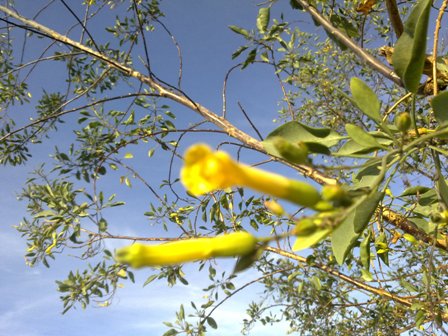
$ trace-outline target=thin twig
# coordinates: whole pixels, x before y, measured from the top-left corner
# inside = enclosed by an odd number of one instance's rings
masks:
[[[223,84],[222,95],[222,104],[223,102],[222,111],[222,117],[225,118],[226,118],[227,112],[227,84],[230,75],[233,71],[234,70],[238,68],[243,64],[241,63],[239,63],[228,70],[225,76]]]
[[[242,290],[249,286],[262,280],[272,276],[278,273],[288,271],[295,268],[295,266],[293,267],[277,270],[250,281],[235,290],[230,294],[227,296],[211,309],[211,310],[200,322],[200,324],[204,324],[206,320],[210,317],[215,310],[230,298]]]
[[[157,18],[153,18],[165,31],[170,37],[177,50],[179,62],[178,81],[177,85],[178,89],[181,89],[181,84],[183,76],[183,61],[182,50],[179,43],[175,37],[167,27],[164,23]]]
[[[138,23],[138,25],[143,44],[144,51],[146,60],[146,66],[148,70],[148,74],[151,78],[152,74],[150,62],[149,55],[149,51],[146,39],[144,32],[143,25],[140,15],[139,16],[137,5],[135,0],[132,1],[134,11],[134,15],[136,16]]]
[[[238,100],[238,103],[237,103],[239,107],[246,119],[257,134],[261,142],[262,140],[263,142],[263,138],[262,136],[256,127],[253,123],[249,116],[248,116],[241,103]]]
[[[60,0],[60,1],[63,5],[72,15],[87,34],[91,40],[92,44],[93,44],[97,51],[101,51],[100,50],[93,37],[90,33],[86,26],[77,15],[71,8],[64,0]]]

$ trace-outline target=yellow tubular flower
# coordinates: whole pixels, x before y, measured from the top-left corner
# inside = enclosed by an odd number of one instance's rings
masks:
[[[318,203],[321,199],[319,192],[310,184],[303,182],[289,179],[285,177],[235,162],[227,153],[220,151],[213,152],[206,144],[198,144],[191,147],[186,151],[184,159],[185,163],[180,175],[182,183],[190,193],[197,196],[202,195],[215,190],[224,189],[236,186],[245,187],[280,198],[285,199],[302,206],[312,207]]]
[[[215,257],[230,257],[243,256],[251,253],[255,251],[258,240],[249,233],[242,231],[212,238],[203,238],[183,240],[164,244],[154,245],[146,245],[137,243],[120,249],[116,252],[116,258],[119,263],[127,264],[134,268],[139,268],[147,266],[162,266],[178,264]]]

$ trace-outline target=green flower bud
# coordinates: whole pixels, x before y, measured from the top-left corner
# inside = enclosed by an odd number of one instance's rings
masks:
[[[441,214],[439,213],[431,213],[430,216],[431,221],[434,223],[439,223],[443,221],[443,218]]]
[[[284,215],[285,212],[282,206],[277,202],[273,200],[267,200],[269,201],[265,201],[264,204],[268,210],[272,212],[273,214],[277,216],[281,216]]]
[[[351,199],[346,190],[340,185],[325,185],[322,189],[322,196],[323,200],[330,202],[332,202],[337,206],[346,206],[351,204]]]
[[[290,162],[297,164],[304,164],[308,162],[308,148],[305,143],[301,142],[294,144],[290,142],[282,137],[279,136],[272,139],[272,143],[282,157]]]
[[[409,130],[409,129],[411,126],[411,118],[409,113],[407,112],[403,112],[399,114],[398,114],[395,119],[395,124],[399,131],[403,132],[404,133]]]
[[[340,200],[345,197],[347,196],[347,194],[345,190],[339,185],[325,185],[322,189],[322,198],[327,201],[331,201]]]
[[[297,236],[306,236],[310,235],[319,229],[319,227],[316,222],[315,219],[309,218],[305,218],[299,221],[298,221],[294,229],[293,230],[293,234]]]

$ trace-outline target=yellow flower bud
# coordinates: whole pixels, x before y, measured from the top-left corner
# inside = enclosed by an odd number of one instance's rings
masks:
[[[209,238],[212,246],[212,257],[229,257],[242,256],[247,255],[251,253],[255,250],[258,240],[248,232],[240,231],[233,233],[224,235],[213,238]]]
[[[251,253],[256,249],[257,239],[249,233],[241,231],[212,238],[200,238],[184,240],[156,245],[146,245],[138,243],[119,249],[116,253],[116,258],[119,263],[127,264],[134,268],[139,268],[147,266],[162,266],[178,264],[215,257],[230,257],[243,256]]]
[[[264,204],[269,211],[270,211],[277,216],[282,216],[285,212],[282,206],[277,202],[273,200],[268,200],[270,201],[265,201]]]
[[[314,187],[307,183],[289,179],[280,175],[271,173],[242,164],[233,161],[227,153],[220,151],[213,152],[207,145],[199,144],[189,148],[185,154],[185,163],[180,175],[182,183],[190,193],[197,196],[221,189],[225,189],[236,186],[245,187],[280,198],[285,199],[302,206],[312,207],[321,200],[320,194]]]

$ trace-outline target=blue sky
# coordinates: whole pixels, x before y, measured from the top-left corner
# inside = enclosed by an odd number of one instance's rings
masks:
[[[26,266],[23,258],[25,243],[12,227],[19,222],[25,214],[24,203],[17,203],[16,196],[27,177],[27,173],[41,162],[49,161],[49,155],[56,143],[63,148],[69,143],[70,130],[61,126],[63,133],[56,136],[52,143],[34,148],[35,157],[27,167],[1,167],[2,185],[0,189],[0,214],[1,222],[0,247],[2,276],[0,282],[0,336],[13,335],[20,336],[83,335],[158,335],[167,330],[161,321],[172,321],[176,311],[183,302],[188,312],[190,301],[200,301],[204,294],[201,290],[207,282],[195,274],[195,267],[186,267],[190,286],[179,285],[168,289],[163,282],[154,283],[142,289],[142,284],[151,271],[145,270],[136,272],[136,284],[126,283],[124,288],[118,291],[112,306],[105,308],[91,307],[69,311],[66,315],[61,315],[62,305],[58,297],[55,280],[63,280],[71,269],[84,268],[83,262],[66,256],[58,257],[49,270],[40,265],[32,268]],[[163,2],[162,8],[166,15],[165,22],[181,44],[184,58],[184,75],[183,88],[193,98],[218,113],[222,108],[221,93],[223,80],[227,70],[236,63],[230,57],[232,53],[244,40],[229,30],[229,24],[252,28],[258,11],[257,1],[237,1],[175,0]],[[250,134],[255,134],[237,108],[237,101],[241,102],[264,136],[275,127],[272,123],[278,109],[277,101],[281,93],[270,68],[255,66],[243,71],[235,71],[229,82],[228,101],[229,119]],[[136,183],[131,191],[115,182],[109,191],[114,192],[127,201],[126,212],[117,209],[110,225],[121,234],[137,234],[148,231],[148,224],[142,215],[149,203],[147,191]],[[219,329],[209,335],[234,335],[239,333],[247,304],[252,299],[256,299],[262,288],[255,285],[239,294],[218,309],[213,316],[218,321]],[[166,81],[175,82],[177,73],[176,51],[166,36],[155,34],[150,38],[151,60],[153,71]],[[134,164],[147,172],[146,177],[155,181],[166,177],[166,165],[151,165],[145,156],[149,147],[141,146],[135,152]],[[67,26],[65,20],[73,20],[65,9],[56,1],[42,16],[42,22],[57,30]],[[31,83],[31,91],[39,95],[42,87],[53,88],[59,73],[53,68],[47,68],[42,69],[48,72],[44,82],[35,81]],[[16,0],[17,6],[25,16],[30,16],[47,1]],[[170,104],[180,123],[186,124],[199,120],[192,111]],[[257,326],[253,331],[253,335],[285,334],[286,326],[277,325],[273,328]],[[216,146],[222,138],[212,135],[207,140],[202,136],[186,140],[186,144],[202,139]],[[219,261],[216,266],[219,271],[232,269],[232,262]],[[257,276],[249,272],[242,275],[238,283],[243,284]],[[92,28],[101,44],[108,36]],[[288,12],[288,3],[284,2],[272,13],[273,18],[281,8]],[[122,246],[124,242],[111,242],[109,247]],[[101,187],[107,188],[108,180],[100,181]],[[150,235],[155,236],[159,231],[152,231]],[[28,112],[24,108],[22,112],[26,116]],[[113,20],[105,15],[104,20]],[[77,120],[69,116],[68,121]]]

